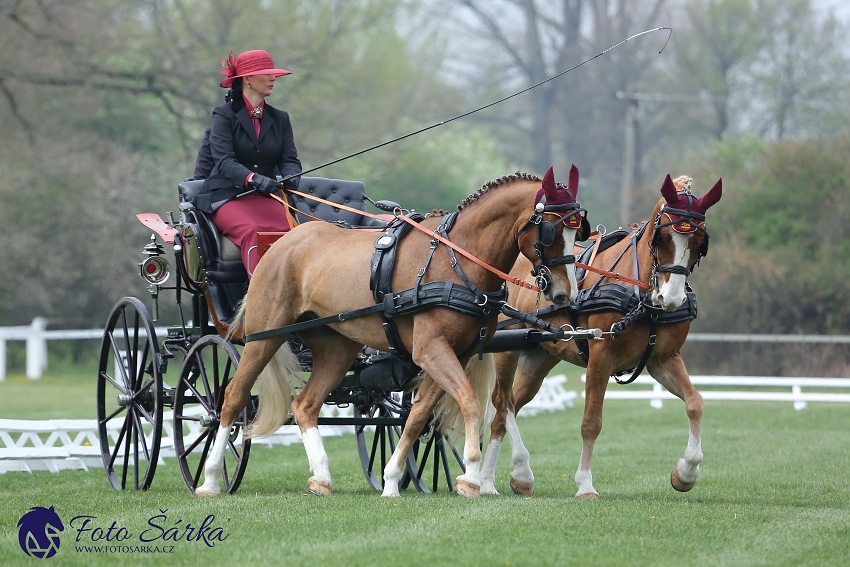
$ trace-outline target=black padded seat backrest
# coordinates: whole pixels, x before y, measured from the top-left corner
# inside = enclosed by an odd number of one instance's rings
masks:
[[[200,192],[205,180],[201,179],[200,180],[188,179],[178,184],[178,194],[180,202],[189,202]]]
[[[314,177],[301,177],[298,188],[299,192],[315,196],[330,202],[341,204],[365,212],[365,187],[363,182]],[[331,222],[342,221],[355,226],[385,226],[386,223],[297,195],[289,194],[290,202],[296,209],[317,218]],[[296,220],[301,223],[313,220],[296,212]]]

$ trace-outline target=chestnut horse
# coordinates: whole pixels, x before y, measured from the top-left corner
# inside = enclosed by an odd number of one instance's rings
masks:
[[[291,383],[300,383],[297,362],[286,344],[288,331],[262,340],[249,340],[252,334],[376,305],[370,283],[370,265],[377,246],[392,242],[387,232],[376,240],[376,233],[342,229],[325,222],[308,222],[295,228],[269,249],[255,271],[248,292],[230,328],[242,328],[247,339],[236,374],[226,389],[219,429],[205,466],[204,482],[194,493],[204,496],[219,495],[223,458],[232,424],[245,406],[254,382],[259,381],[259,408],[249,433],[253,438],[269,435],[287,420],[290,408],[301,431],[312,477],[307,482],[308,491],[325,496],[333,491],[328,460],[317,425],[319,412],[329,393],[339,385],[363,346],[386,351],[392,348],[379,313],[296,331],[313,355],[312,371],[301,392],[292,400]],[[568,189],[556,186],[551,168],[544,179],[520,173],[489,182],[464,201],[444,237],[496,270],[507,272],[521,253],[538,264],[538,275],[546,280],[545,298],[556,304],[567,304],[577,293],[574,264],[564,260],[566,251],[571,251],[583,218],[575,202],[578,186],[578,170],[572,167]],[[447,392],[459,403],[465,426],[466,443],[463,456],[467,469],[457,480],[458,491],[465,496],[479,495],[481,453],[478,439],[483,405],[463,368],[477,353],[477,343],[493,334],[499,305],[487,306],[483,317],[440,306],[393,318],[401,345],[425,374],[403,435],[387,468],[390,472],[383,495],[397,496],[402,463],[431,414],[437,396],[428,392]],[[428,282],[452,282],[474,293],[479,306],[487,304],[487,294],[505,299],[502,277],[438,244],[438,229],[449,217],[435,214],[421,222],[428,233],[413,229],[395,245],[395,267],[387,300],[398,299],[404,291]],[[540,232],[529,218],[550,229],[550,238],[540,239]]]
[[[700,441],[700,427],[704,400],[691,383],[680,350],[689,332],[690,318],[687,313],[682,322],[654,325],[639,316],[619,337],[589,342],[585,359],[575,341],[547,343],[532,351],[500,353],[496,355],[497,382],[492,398],[497,413],[491,424],[491,438],[482,471],[482,493],[497,494],[494,475],[502,439],[508,434],[512,449],[511,488],[518,494],[533,495],[534,477],[529,464],[529,455],[521,440],[515,418],[516,413],[536,395],[546,374],[561,360],[586,368],[585,408],[581,427],[582,451],[575,479],[578,498],[599,498],[592,482],[591,461],[595,441],[601,430],[604,395],[611,376],[629,372],[644,363],[654,379],[684,401],[689,422],[689,438],[684,456],[672,470],[671,483],[676,490],[687,491],[694,486],[703,457]],[[662,198],[655,207],[650,221],[606,250],[597,252],[591,266],[643,281],[650,292],[641,299],[647,310],[656,314],[676,312],[686,299],[686,278],[700,258],[707,252],[708,236],[704,226],[705,212],[721,198],[722,180],[718,181],[706,195],[698,199],[689,191],[692,180],[686,176],[672,180],[668,174],[661,188]],[[623,319],[624,313],[611,309],[584,313],[579,301],[571,319],[567,309],[541,306],[541,318],[557,325],[569,324],[607,329]],[[538,299],[535,293],[521,290],[510,297],[521,311],[534,311]],[[613,278],[588,272],[578,287],[588,290],[598,284],[614,283]],[[528,262],[520,257],[512,272],[520,273],[528,269]],[[624,285],[625,297],[638,292],[638,287]],[[648,347],[651,329],[655,329],[656,338],[654,348]],[[587,292],[580,292],[581,301]]]

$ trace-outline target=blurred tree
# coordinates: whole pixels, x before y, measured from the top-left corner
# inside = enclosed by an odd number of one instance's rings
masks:
[[[824,19],[817,14],[810,0],[794,0],[777,3],[764,11],[761,19],[763,44],[747,73],[738,80],[750,103],[745,114],[752,130],[761,135],[780,140],[789,137],[817,136],[842,131],[848,124],[847,108],[850,100],[850,55],[843,49],[849,29],[830,13]]]
[[[454,111],[454,97],[435,78],[442,52],[429,26],[407,26],[407,36],[400,35],[404,23],[415,18],[415,6],[393,0],[215,0],[142,0],[131,3],[114,0],[67,0],[58,4],[36,0],[0,1],[0,122],[5,138],[0,148],[0,203],[0,235],[4,242],[0,257],[0,324],[25,324],[35,316],[49,316],[53,324],[76,326],[101,323],[114,301],[123,295],[147,296],[135,269],[136,254],[150,235],[133,217],[137,212],[164,212],[176,206],[174,186],[190,173],[200,136],[225,91],[217,86],[219,63],[230,52],[262,47],[294,75],[281,79],[269,102],[290,111],[302,160],[307,168],[405,132],[399,130],[445,117]],[[371,179],[401,177],[394,169],[410,170],[413,165],[390,157],[409,155],[407,150],[390,145],[379,159],[363,162],[359,172]],[[455,165],[435,157],[430,176],[444,178],[438,168]],[[401,182],[393,184],[399,192],[416,190]],[[472,189],[457,187],[458,200]],[[493,160],[477,152],[476,159]],[[383,170],[368,170],[367,163]]]

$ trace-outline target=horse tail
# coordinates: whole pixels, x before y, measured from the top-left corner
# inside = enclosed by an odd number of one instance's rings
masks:
[[[259,375],[257,380],[259,405],[255,419],[251,422],[246,431],[246,437],[254,439],[268,437],[287,421],[290,412],[292,397],[292,383],[303,384],[301,364],[292,352],[288,343],[284,343],[274,355]]]
[[[479,443],[483,438],[483,433],[495,414],[495,409],[491,400],[491,395],[495,385],[496,377],[494,357],[493,353],[485,353],[480,361],[476,355],[467,364],[465,371],[467,377],[475,392],[481,408],[481,414],[479,424]],[[450,396],[444,394],[435,411],[439,433],[448,433],[450,441],[455,445],[465,432],[463,416],[458,403]]]
[[[237,312],[231,322],[229,323],[227,333],[225,337],[227,340],[231,340],[237,332],[239,330],[243,327],[247,303],[244,297],[238,304]]]

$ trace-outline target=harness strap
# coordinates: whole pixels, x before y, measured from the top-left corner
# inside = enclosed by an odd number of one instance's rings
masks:
[[[645,367],[654,349],[656,342],[657,334],[657,324],[658,314],[650,314],[650,333],[648,343],[644,351],[644,353],[638,365],[633,371],[631,376],[626,380],[620,381],[618,377],[626,373],[618,374],[613,376],[615,380],[618,384],[629,384],[636,380]]]
[[[332,323],[340,322],[368,315],[385,310],[385,305],[382,303],[367,307],[317,319],[313,319],[282,327],[251,334],[245,335],[244,342],[246,343],[300,331],[307,329],[326,325]]]
[[[539,288],[533,284],[509,275],[485,263],[461,248],[431,231],[417,222],[403,215],[397,217],[410,224],[419,230],[448,246],[480,266],[495,274],[504,280],[519,286],[539,292]],[[335,203],[291,189],[285,189],[287,192],[307,198],[338,208],[364,216],[381,220],[386,221],[380,217],[367,212],[351,208],[344,205]]]

